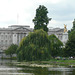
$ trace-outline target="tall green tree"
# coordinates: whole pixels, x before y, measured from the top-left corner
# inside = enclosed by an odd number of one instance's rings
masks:
[[[69,35],[69,39],[66,44],[64,51],[65,52],[65,56],[70,56],[71,58],[71,56],[75,57],[75,31],[71,31],[71,33]]]
[[[71,30],[71,31],[75,31],[75,18],[73,22],[73,26]]]
[[[5,50],[6,55],[10,55],[11,59],[14,53],[15,54],[17,50],[18,46],[16,44],[12,44],[7,48],[9,49]]]
[[[20,44],[20,45],[17,50],[17,55],[18,61],[22,61],[25,60],[29,61],[36,60],[45,60],[50,59],[50,42],[48,38],[48,35],[44,30],[40,29],[41,30],[37,30],[33,32],[32,32],[27,36],[23,38]]]
[[[34,27],[35,30],[39,29],[43,29],[44,31],[48,32],[48,30],[47,26],[49,22],[49,21],[52,19],[47,16],[48,12],[47,8],[43,5],[39,5],[39,8],[36,9],[36,14],[33,20],[35,26]]]
[[[52,57],[61,56],[63,43],[53,34],[51,35],[49,35],[49,39],[51,43],[51,55]]]

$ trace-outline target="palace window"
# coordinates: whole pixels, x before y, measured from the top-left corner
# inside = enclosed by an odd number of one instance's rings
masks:
[[[7,45],[7,40],[5,42]]]
[[[7,34],[5,37],[7,38]]]
[[[16,37],[16,34],[13,36]]]
[[[3,40],[1,40],[1,44],[3,44]]]

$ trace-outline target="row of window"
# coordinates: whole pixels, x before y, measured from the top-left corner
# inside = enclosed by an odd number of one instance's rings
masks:
[[[11,43],[13,41],[11,40],[2,40],[1,39],[0,44],[6,43],[4,44],[8,43]]]
[[[5,38],[10,37],[11,37],[11,35],[0,35],[0,37],[7,37]]]

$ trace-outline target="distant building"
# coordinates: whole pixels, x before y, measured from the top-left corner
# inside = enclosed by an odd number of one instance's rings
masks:
[[[29,27],[31,26],[27,26],[17,25],[11,25],[13,26],[9,26],[8,28],[0,28],[0,50],[4,50],[8,48],[11,44],[15,44],[19,45],[20,42],[22,38],[28,35],[30,31],[31,33],[33,30]]]
[[[14,25],[12,25],[7,28],[0,28],[0,50],[4,50],[8,48],[11,44],[15,44],[19,45],[20,42],[22,38],[28,35],[30,33],[28,32],[33,32],[33,29],[30,28],[30,26]],[[49,29],[48,34],[48,35],[55,34],[59,40],[61,40],[64,44],[65,46],[66,41],[67,43],[68,37],[68,33],[63,31],[65,30],[64,29],[58,28],[52,28],[54,29]]]
[[[57,38],[62,42],[63,42],[64,46],[66,42],[67,42],[68,38],[68,33],[66,32],[64,32],[64,28],[50,28],[48,32],[48,36],[49,35],[53,34],[56,35]]]

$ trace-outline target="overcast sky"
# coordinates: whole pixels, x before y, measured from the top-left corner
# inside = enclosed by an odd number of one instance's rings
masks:
[[[49,23],[48,27],[53,27],[53,28],[57,27],[62,28],[64,27],[64,24],[66,24],[68,29],[71,29],[73,25],[72,22],[74,21],[75,15],[75,0],[0,0],[0,27],[8,27],[8,26],[17,24],[22,25],[29,25],[32,29],[34,26],[34,22],[33,24],[32,20],[35,16],[36,12],[36,9],[40,6],[38,5],[43,5],[47,8],[49,13],[48,12],[48,17],[52,18],[52,19]]]

